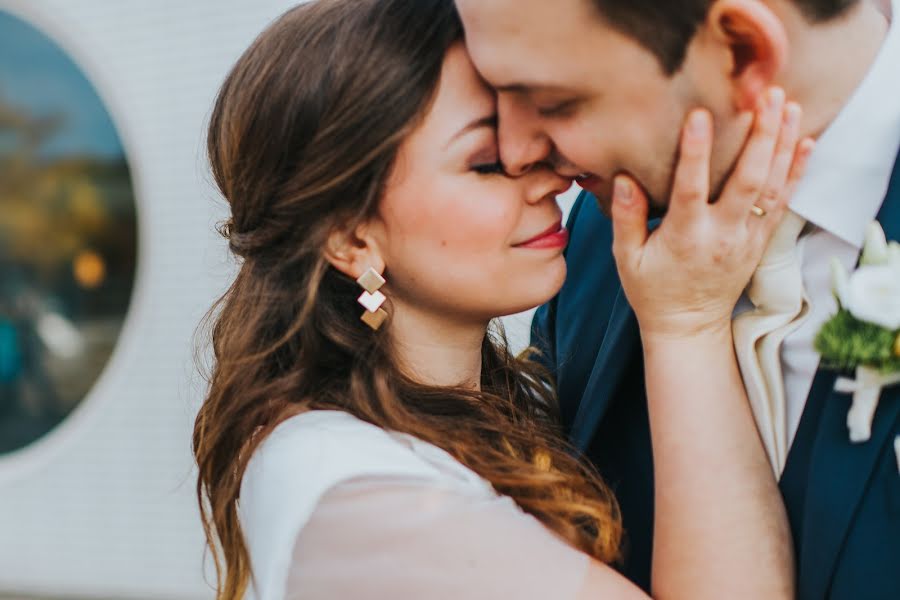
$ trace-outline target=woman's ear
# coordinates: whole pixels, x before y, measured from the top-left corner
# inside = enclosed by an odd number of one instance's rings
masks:
[[[772,85],[787,63],[789,50],[788,37],[783,23],[766,4],[757,0],[719,0],[711,5],[708,23],[719,42],[727,47],[731,58],[731,76],[734,105],[740,111],[753,110],[762,94]]]
[[[357,279],[370,268],[375,269],[380,275],[385,269],[385,262],[378,248],[378,244],[367,225],[361,225],[352,231],[340,230],[334,230],[327,239],[325,254],[326,258],[333,267],[353,279]]]

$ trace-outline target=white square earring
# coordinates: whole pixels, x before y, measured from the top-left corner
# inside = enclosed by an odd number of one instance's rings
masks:
[[[365,290],[357,300],[366,310],[361,317],[361,320],[374,330],[378,330],[383,324],[389,315],[381,308],[387,299],[385,295],[379,291],[387,282],[375,269],[370,267],[356,282]]]

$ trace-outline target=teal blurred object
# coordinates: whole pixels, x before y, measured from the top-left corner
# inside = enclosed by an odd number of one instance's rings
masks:
[[[0,383],[10,383],[15,382],[21,372],[22,364],[22,359],[17,330],[13,322],[10,320],[0,316]]]

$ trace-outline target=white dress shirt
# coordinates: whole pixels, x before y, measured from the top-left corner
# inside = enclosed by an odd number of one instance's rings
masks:
[[[809,222],[807,230],[798,243],[805,289],[811,304],[811,315],[799,329],[786,338],[781,350],[786,395],[789,444],[793,441],[821,358],[814,348],[814,339],[819,329],[837,311],[837,302],[833,296],[830,263],[836,257],[849,271],[854,268],[859,258],[868,226],[876,217],[883,203],[900,145],[900,23],[893,20],[880,52],[865,78],[837,117],[819,139],[807,169],[807,173],[791,202],[791,209]],[[737,314],[752,308],[744,296],[736,309]],[[892,0],[892,15],[900,14],[900,0]]]

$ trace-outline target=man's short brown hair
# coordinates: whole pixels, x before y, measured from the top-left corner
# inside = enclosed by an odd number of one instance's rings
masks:
[[[685,58],[688,45],[699,27],[703,23],[714,0],[591,0],[607,21],[622,32],[635,39],[656,55],[667,74],[674,74],[681,66]],[[809,21],[813,23],[824,22],[841,16],[859,0],[791,0],[798,6]]]

